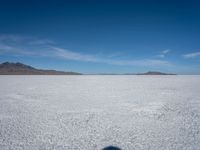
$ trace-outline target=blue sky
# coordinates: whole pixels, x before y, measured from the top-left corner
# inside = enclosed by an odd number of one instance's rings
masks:
[[[143,72],[151,70],[184,74],[200,74],[200,6],[200,2],[193,0],[188,1],[180,0],[173,0],[163,1],[153,0],[121,1],[117,0],[81,1],[75,0],[67,1],[41,1],[5,0],[1,0],[0,9],[0,62],[9,61],[26,63],[35,67],[47,69],[53,69],[69,71],[76,71],[84,73],[120,73]]]

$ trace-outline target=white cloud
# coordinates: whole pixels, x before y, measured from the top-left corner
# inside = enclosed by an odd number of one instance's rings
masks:
[[[13,47],[3,44],[0,43],[0,50],[11,50],[12,48]]]
[[[16,35],[8,34],[1,34],[0,37],[0,42],[4,41],[2,42],[9,41],[13,41],[11,42],[16,41],[17,42],[22,40],[24,37]]]
[[[17,41],[15,37],[16,36],[1,36],[0,34],[0,55],[5,54],[16,56],[16,55],[25,56],[49,57],[54,57],[62,59],[78,61],[85,62],[100,63],[116,65],[125,66],[171,66],[170,62],[162,60],[156,59],[139,59],[125,60],[104,56],[104,58],[101,54],[101,56],[82,53],[58,47],[59,46],[52,46],[53,41],[40,39],[35,40],[35,38],[27,38],[23,37],[19,38],[22,39],[27,42],[21,42],[21,40]],[[167,54],[170,50],[165,50],[161,53],[164,55]],[[15,39],[15,43],[13,46],[13,39]],[[6,43],[5,41],[6,38]],[[29,44],[31,43],[32,45]]]
[[[156,55],[161,58],[165,58],[166,56],[171,50],[167,49],[162,51],[161,51],[159,55]]]
[[[168,49],[164,50],[163,49],[162,53],[165,54],[169,53],[171,51]]]
[[[29,42],[29,44],[34,45],[42,45],[48,44],[52,44],[56,43],[51,40],[46,39],[42,39],[40,40],[34,40]]]
[[[84,61],[91,62],[98,62],[98,59],[94,56],[85,54],[77,53],[79,52],[74,52],[69,50],[56,47],[51,47],[51,51],[54,51],[55,55],[61,58],[72,60]]]
[[[126,66],[170,66],[171,64],[167,61],[160,60],[154,59],[149,59],[131,60],[121,60],[106,58],[104,58],[92,55],[77,53],[79,52],[75,52],[68,50],[56,47],[52,47],[53,52],[54,50],[54,55],[64,59],[70,60],[74,60],[86,62],[102,63],[115,65]]]
[[[200,52],[194,52],[192,53],[184,54],[183,57],[186,58],[195,58],[200,57]]]
[[[156,59],[143,59],[131,60],[113,59],[109,57],[105,57],[105,58],[93,55],[78,53],[80,52],[76,52],[61,48],[55,47],[51,47],[51,52],[52,50],[54,51],[54,55],[59,57],[62,58],[70,60],[74,60],[88,62],[103,63],[116,65],[127,66],[169,66],[172,64],[167,61]]]
[[[139,59],[135,60],[116,60],[106,59],[101,61],[108,64],[110,64],[124,66],[155,66],[153,67],[158,66],[169,66],[172,64],[167,61],[160,60],[154,59],[141,59],[137,60]]]

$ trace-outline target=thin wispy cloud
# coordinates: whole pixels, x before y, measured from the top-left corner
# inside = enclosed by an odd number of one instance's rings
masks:
[[[156,55],[160,58],[165,58],[166,56],[171,50],[167,49],[162,51],[161,51],[159,55]]]
[[[73,60],[81,61],[92,62],[97,62],[99,61],[98,58],[92,55],[84,54],[76,52],[75,52],[65,49],[57,47],[50,47],[50,50],[54,52],[55,52],[55,56],[57,56],[64,59]]]
[[[121,60],[117,59],[103,58],[96,56],[92,55],[88,55],[79,53],[64,49],[55,47],[53,47],[51,48],[56,51],[53,52],[55,52],[54,54],[59,57],[65,59],[70,60],[74,60],[87,62],[102,63],[110,64],[114,65],[127,66],[168,66],[173,65],[167,61],[153,59],[149,59],[131,60]]]
[[[200,52],[194,52],[192,53],[184,54],[183,57],[188,59],[193,58],[200,58]]]
[[[5,36],[5,34],[2,38],[0,35],[0,54],[7,54],[15,56],[17,55],[20,56],[30,56],[35,57],[33,56],[42,57],[51,57],[68,60],[79,61],[83,62],[100,63],[115,65],[124,66],[168,66],[172,65],[170,62],[158,59],[147,59],[149,58],[143,59],[137,59],[127,60],[117,59],[117,57],[112,58],[112,57],[94,55],[82,53],[70,50],[63,48],[58,47],[60,46],[54,46],[57,45],[53,41],[45,39],[41,39],[29,38],[31,37],[26,38],[18,36],[18,38],[14,36]],[[161,53],[166,54],[170,51],[170,50],[166,50]],[[20,39],[19,41],[16,39]],[[6,43],[5,41],[6,38]]]
[[[11,42],[18,42],[24,39],[25,37],[24,36],[20,36],[11,34],[1,34],[0,37],[0,42],[8,42],[6,41]]]
[[[0,44],[14,45],[17,44],[17,45],[22,44],[23,46],[26,45],[48,45],[55,44],[55,42],[51,40],[47,39],[38,39],[34,37],[28,36],[24,36],[9,34],[1,34],[0,37]]]
[[[34,45],[38,45],[51,44],[55,44],[55,42],[51,40],[45,39],[41,39],[43,40],[34,40],[29,42],[29,44]]]
[[[12,47],[7,45],[3,44],[0,43],[0,49],[5,50],[9,50],[14,49]]]

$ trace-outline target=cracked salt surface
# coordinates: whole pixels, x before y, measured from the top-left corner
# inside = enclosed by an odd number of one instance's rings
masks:
[[[0,76],[0,150],[18,150],[22,149],[29,150],[41,150],[52,149],[61,150],[65,149],[72,150],[100,150],[107,146],[112,145],[119,147],[123,150],[148,150],[170,150],[175,149],[196,150],[200,150],[200,76]]]

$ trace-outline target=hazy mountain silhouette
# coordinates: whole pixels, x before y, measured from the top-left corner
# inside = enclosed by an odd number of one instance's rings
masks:
[[[150,72],[140,73],[136,74],[139,75],[176,75],[171,73],[166,73],[154,71],[148,71]]]
[[[0,75],[81,75],[81,73],[73,72],[58,71],[54,70],[49,70],[37,69],[31,66],[20,63],[19,62],[15,63],[7,62],[3,62],[5,63],[0,64]]]

